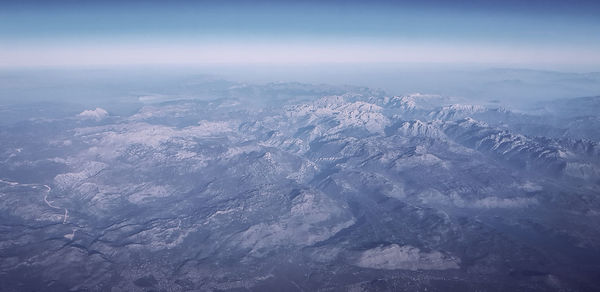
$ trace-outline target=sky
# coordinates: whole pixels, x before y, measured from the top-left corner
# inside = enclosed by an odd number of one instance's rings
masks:
[[[600,1],[571,0],[567,1],[545,0],[462,1],[436,0],[412,1],[133,1],[48,1],[21,0],[3,4],[0,13],[0,67],[72,66],[158,64],[224,64],[391,63],[474,63],[527,67],[577,66],[600,69]]]

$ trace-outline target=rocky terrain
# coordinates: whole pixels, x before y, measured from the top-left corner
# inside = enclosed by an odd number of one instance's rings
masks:
[[[362,88],[276,83],[263,85],[233,85],[206,98],[184,98],[146,103],[129,115],[116,115],[102,108],[89,108],[76,113],[3,124],[0,132],[0,289],[6,291],[491,291],[592,291],[600,289],[600,134],[599,97],[577,98],[549,102],[527,112],[497,106],[457,103],[454,98],[421,94],[390,96],[381,91]],[[3,105],[2,112],[14,110]]]

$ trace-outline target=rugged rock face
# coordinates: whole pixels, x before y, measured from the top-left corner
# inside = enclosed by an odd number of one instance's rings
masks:
[[[208,101],[180,100],[144,106],[131,116],[114,116],[102,109],[84,111],[78,116],[8,125],[0,130],[0,281],[3,291],[34,290],[320,290],[492,290],[600,290],[597,278],[600,249],[600,198],[600,164],[598,142],[585,126],[564,132],[545,122],[558,119],[549,113],[532,115],[476,105],[452,104],[449,98],[418,94],[390,97],[376,90],[276,83],[259,88],[246,85],[232,86],[227,98]],[[264,102],[242,96],[265,93],[277,100],[277,106],[264,106]]]

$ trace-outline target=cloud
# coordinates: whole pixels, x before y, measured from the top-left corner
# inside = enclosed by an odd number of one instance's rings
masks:
[[[432,204],[438,204],[453,205],[462,208],[473,208],[494,209],[524,208],[534,206],[539,204],[538,199],[531,197],[519,197],[505,198],[494,196],[483,197],[483,198],[472,200],[467,199],[455,192],[446,195],[434,189],[428,189],[419,194],[419,198],[423,203]],[[528,188],[537,190],[539,189],[533,187],[536,185],[531,184]]]
[[[86,110],[77,115],[79,116],[78,117],[85,119],[94,119],[97,121],[101,120],[108,116],[108,112],[105,110],[101,108],[97,108],[94,110]]]
[[[479,208],[518,208],[527,207],[533,205],[535,205],[539,202],[534,198],[505,198],[491,197],[487,197],[482,199],[476,200],[471,204],[472,207]]]
[[[422,251],[418,248],[410,246],[400,246],[396,244],[392,244],[387,246],[382,246],[367,250],[362,252],[356,264],[357,266],[367,268],[393,270],[393,269],[416,270],[438,270],[455,269],[459,268],[460,260],[437,251],[426,252]]]

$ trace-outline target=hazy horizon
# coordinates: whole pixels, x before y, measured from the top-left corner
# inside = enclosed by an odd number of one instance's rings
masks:
[[[139,95],[158,95],[204,99],[201,95],[194,93],[192,84],[201,84],[208,79],[215,79],[238,83],[263,84],[274,82],[298,82],[310,84],[346,85],[366,87],[383,90],[390,95],[402,95],[414,93],[431,94],[462,98],[470,103],[483,104],[498,102],[515,109],[534,105],[539,102],[559,99],[600,95],[600,73],[587,72],[527,69],[473,64],[466,65],[446,64],[362,64],[330,63],[326,64],[308,64],[280,65],[269,64],[187,65],[141,65],[60,67],[0,68],[0,102],[7,103],[15,102],[22,103],[45,101],[71,102],[84,104],[103,103],[110,101],[133,102]]]
[[[505,67],[527,67],[535,69],[568,67],[594,71],[600,70],[600,39],[592,37],[600,30],[600,4],[595,1],[468,1],[454,2],[433,0],[425,1],[371,1],[367,4],[360,1],[171,1],[167,2],[155,1],[19,1],[5,4],[0,12],[0,67],[63,66],[188,64],[249,64],[381,63],[404,62],[438,64],[495,64]]]

